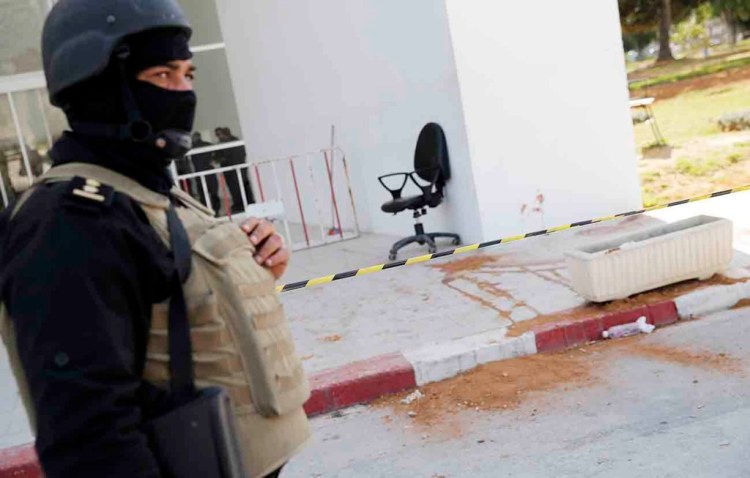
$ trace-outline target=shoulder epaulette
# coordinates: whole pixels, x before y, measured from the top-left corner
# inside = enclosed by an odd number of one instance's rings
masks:
[[[116,191],[110,186],[105,185],[96,180],[76,176],[70,181],[66,195],[66,203],[74,207],[90,210],[100,210],[108,208],[112,205]]]

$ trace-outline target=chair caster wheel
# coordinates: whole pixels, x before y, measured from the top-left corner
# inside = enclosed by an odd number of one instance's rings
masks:
[[[388,257],[390,261],[395,261],[397,259],[397,255],[398,254],[390,252]]]

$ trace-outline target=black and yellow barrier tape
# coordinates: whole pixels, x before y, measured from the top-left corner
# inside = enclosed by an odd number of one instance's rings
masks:
[[[750,190],[750,185],[740,187],[659,205],[633,211],[564,225],[542,230],[505,238],[461,247],[441,252],[419,256],[404,260],[372,266],[350,271],[284,285],[277,287],[277,292],[286,292],[313,287],[345,279],[363,276],[400,267],[418,264],[449,256],[458,255],[498,245],[511,243],[534,237],[542,236],[576,228],[611,221],[617,219],[710,199]]]

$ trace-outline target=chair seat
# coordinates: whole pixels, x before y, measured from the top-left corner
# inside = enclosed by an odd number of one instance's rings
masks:
[[[432,200],[428,202],[425,196],[421,195],[396,199],[385,203],[381,207],[381,211],[388,213],[398,213],[407,210],[414,210],[429,207],[433,208],[438,206],[442,201],[442,196],[433,193]]]

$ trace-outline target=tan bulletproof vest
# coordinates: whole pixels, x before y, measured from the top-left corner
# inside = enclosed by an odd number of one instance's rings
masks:
[[[192,272],[184,287],[191,332],[196,383],[198,387],[221,386],[229,391],[235,408],[246,461],[253,478],[265,476],[288,461],[311,436],[303,406],[310,393],[301,362],[296,354],[289,326],[275,290],[274,276],[254,260],[255,250],[244,232],[234,223],[214,218],[212,211],[175,187],[171,193],[179,204],[177,212],[185,227],[192,247]],[[138,202],[161,239],[170,247],[166,213],[169,206],[169,199],[142,186],[131,179],[96,165],[73,163],[51,169],[38,182],[62,181],[78,176],[110,186]],[[169,381],[168,326],[168,302],[154,305],[144,378],[154,384],[166,386]],[[12,325],[3,310],[0,325],[23,398],[33,423],[28,391],[15,348]]]

